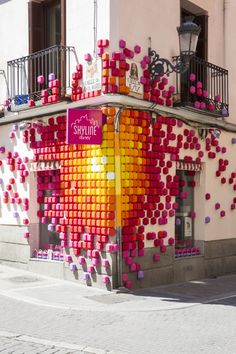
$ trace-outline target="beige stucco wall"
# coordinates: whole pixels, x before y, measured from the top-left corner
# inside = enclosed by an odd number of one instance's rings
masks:
[[[236,113],[236,102],[235,98],[236,92],[236,67],[235,63],[236,53],[236,42],[234,38],[236,23],[235,19],[236,9],[236,1],[232,0],[225,0],[225,65],[229,72],[229,95],[230,113],[229,122],[236,123],[235,117]]]
[[[15,59],[23,56],[28,55],[28,4],[26,0],[14,0],[0,4],[0,36],[1,40],[0,61],[0,70],[4,70],[7,74],[7,61]],[[6,84],[3,75],[0,75],[0,104],[8,97]]]
[[[79,60],[82,61],[84,57],[84,54],[88,53],[93,54],[94,46],[94,25],[96,28],[96,32],[97,40],[102,39],[109,39],[109,27],[110,21],[109,16],[110,0],[98,0],[96,8],[93,0],[83,1],[85,0],[67,0],[66,17],[66,29],[67,27],[66,39],[67,45],[71,46],[75,46]],[[97,20],[95,23],[94,20],[95,11],[97,15]]]
[[[220,145],[227,147],[227,152],[223,154],[221,153],[217,154],[216,158],[212,160],[208,159],[205,173],[206,175],[206,180],[205,193],[211,193],[211,199],[205,202],[205,215],[211,216],[211,222],[205,226],[205,241],[229,238],[235,237],[236,223],[236,210],[231,210],[231,204],[236,195],[233,187],[235,183],[235,178],[233,183],[229,185],[229,178],[231,177],[231,173],[236,171],[235,152],[236,154],[236,145],[231,142],[236,136],[236,134],[225,132],[222,131],[219,141]],[[220,158],[229,161],[226,171],[222,172],[220,177],[216,177],[216,171],[218,168],[218,162]],[[225,217],[220,217],[220,210],[224,210],[226,214]],[[215,203],[220,202],[220,209],[215,210]],[[221,180],[222,176],[226,178],[226,183],[222,185]]]
[[[127,43],[127,47],[132,49],[137,44],[141,45],[142,49],[142,55],[147,55],[148,49],[150,45],[149,37],[151,37],[151,47],[156,50],[160,56],[170,59],[174,56],[179,54],[179,46],[176,28],[179,24],[180,14],[180,7],[179,0],[170,1],[152,0],[145,1],[141,0],[111,0],[111,33],[112,43],[116,51],[120,39],[124,39]]]

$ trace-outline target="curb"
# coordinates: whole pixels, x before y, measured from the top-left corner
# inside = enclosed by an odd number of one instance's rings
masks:
[[[6,331],[0,331],[0,338],[2,337],[12,339],[14,339],[18,341],[39,344],[46,346],[51,347],[50,349],[58,348],[65,349],[80,351],[84,353],[93,354],[106,354],[110,353],[110,351],[102,350],[103,349],[94,348],[89,346],[83,345],[72,344],[64,342],[58,342],[49,340],[41,339],[39,338],[26,335],[23,335]],[[120,354],[122,353],[114,352],[114,354]]]

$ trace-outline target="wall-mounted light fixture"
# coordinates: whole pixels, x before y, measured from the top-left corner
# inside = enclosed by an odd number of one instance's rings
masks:
[[[31,127],[35,128],[42,127],[47,124],[42,120],[40,119],[36,119],[38,120],[28,121],[21,121],[19,124],[19,129],[21,130],[30,129]]]
[[[186,21],[181,26],[177,27],[177,30],[179,38],[180,55],[175,65],[168,60],[164,58],[160,58],[156,51],[149,47],[149,51],[150,63],[148,69],[150,73],[150,77],[152,81],[156,78],[165,74],[168,75],[173,72],[179,73],[183,73],[188,69],[190,60],[193,55],[195,55],[198,38],[199,34],[201,30],[200,26],[199,26],[193,22],[193,17],[186,17]]]
[[[213,138],[218,139],[219,139],[221,134],[221,130],[215,127],[207,127],[205,128],[198,128],[198,134],[201,139],[205,140],[208,135],[209,132],[211,134]]]
[[[219,139],[219,138],[221,134],[221,130],[217,128],[211,128],[213,129],[209,129],[209,131],[214,138]]]
[[[46,123],[42,120],[38,119],[36,120],[35,120],[32,122],[33,126],[33,128],[43,127]]]
[[[19,128],[21,130],[30,129],[31,127],[31,123],[27,121],[22,121],[21,123],[20,121]]]

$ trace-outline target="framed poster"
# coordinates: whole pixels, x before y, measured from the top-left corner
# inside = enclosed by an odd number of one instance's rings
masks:
[[[142,76],[142,71],[140,63],[133,60],[127,60],[127,64],[128,62],[130,66],[128,71],[126,73],[126,84],[130,89],[130,94],[128,95],[138,98],[143,98],[143,86],[140,81],[140,77]]]
[[[92,92],[92,91],[101,89],[102,85],[102,62],[101,58],[97,58],[90,62],[86,62],[84,65],[83,82],[83,92]]]
[[[187,237],[192,237],[192,219],[189,217],[184,217],[184,236]]]

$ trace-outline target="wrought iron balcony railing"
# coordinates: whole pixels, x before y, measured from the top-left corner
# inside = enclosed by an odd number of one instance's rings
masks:
[[[210,63],[197,57],[193,57],[190,61],[189,69],[184,74],[176,74],[176,93],[174,105],[176,106],[183,107],[214,116],[227,116],[229,111],[228,98],[228,71],[225,69]],[[178,61],[179,57],[175,57],[174,60]]]
[[[16,106],[18,106],[27,102],[30,97],[36,100],[40,98],[40,92],[43,87],[37,81],[37,77],[41,75],[47,80],[50,73],[54,73],[56,77],[60,82],[61,95],[64,96],[70,86],[71,72],[75,67],[78,61],[75,48],[71,46],[62,46],[56,45],[26,56],[13,60],[7,62],[7,78],[10,98]]]

